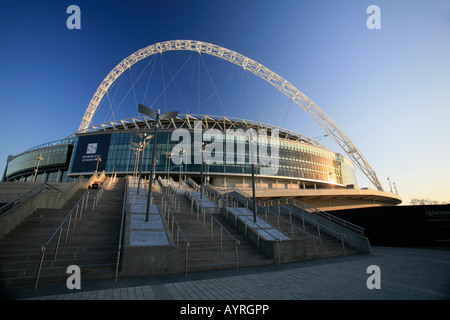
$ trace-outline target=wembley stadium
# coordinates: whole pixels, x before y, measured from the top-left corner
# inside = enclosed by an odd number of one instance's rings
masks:
[[[201,161],[194,161],[201,148],[195,143],[185,144],[183,155],[177,162],[175,158],[180,144],[178,139],[173,138],[175,131],[189,132],[192,143],[197,130],[201,132],[202,142],[208,144],[215,139],[210,132],[224,134],[243,125],[256,132],[264,130],[269,138],[276,132],[278,150],[277,167],[273,174],[264,174],[263,166],[256,164],[254,171],[256,195],[261,200],[290,196],[319,207],[337,208],[356,206],[391,205],[401,203],[398,196],[382,191],[358,188],[354,166],[350,160],[338,153],[332,151],[318,142],[299,133],[266,124],[243,119],[202,115],[180,115],[173,119],[161,121],[158,131],[155,153],[155,175],[160,176],[170,176],[176,181],[190,177],[199,182],[201,174]],[[90,177],[96,172],[123,177],[140,172],[146,178],[150,174],[153,146],[151,135],[146,148],[137,153],[134,147],[143,141],[137,133],[153,134],[155,119],[142,117],[111,122],[91,127],[85,132],[75,134],[71,137],[37,146],[14,156],[10,156],[3,177],[3,181],[32,182],[67,182],[75,180],[79,176]],[[230,144],[229,139],[221,139],[219,148],[210,149],[208,153],[214,155],[214,161],[204,161],[204,181],[218,187],[236,187],[250,192],[252,185],[252,172],[248,142],[241,138],[234,141],[231,146],[234,158],[230,161],[229,156]],[[237,161],[240,144],[244,152],[242,161]],[[35,170],[40,156],[39,167],[36,177]],[[259,142],[258,151],[262,148]]]
[[[403,213],[399,195],[384,190],[375,172],[362,153],[335,122],[312,101],[286,80],[261,64],[234,51],[208,43],[190,40],[176,40],[155,44],[139,50],[124,59],[109,73],[96,90],[85,112],[77,131],[65,138],[41,144],[9,157],[3,173],[0,194],[0,236],[3,240],[0,249],[7,253],[9,263],[2,267],[6,277],[0,281],[0,286],[26,286],[66,281],[66,264],[79,266],[83,271],[83,279],[130,277],[193,272],[284,263],[371,252],[371,241],[382,244],[403,243],[431,243],[448,240],[447,234],[433,232],[436,221],[428,219],[431,227],[412,217],[410,207]],[[166,105],[164,111],[140,98],[126,105],[139,115],[106,121],[94,121],[93,117],[105,96],[108,102],[114,91],[112,85],[123,73],[140,60],[166,52],[179,50],[213,56],[236,65],[269,83],[315,120],[342,150],[332,150],[314,138],[274,124],[241,117],[203,113],[179,113],[174,106]],[[375,188],[360,187],[357,180],[357,170],[361,171]],[[33,256],[31,262],[21,256]]]
[[[286,80],[257,62],[228,49],[204,42],[189,40],[176,40],[155,44],[139,50],[126,58],[113,69],[97,89],[83,117],[78,131],[69,137],[40,145],[8,157],[2,181],[29,182],[70,182],[81,176],[88,177],[98,172],[121,177],[140,173],[148,178],[151,168],[153,147],[155,146],[155,176],[171,176],[175,181],[189,177],[198,182],[203,172],[205,182],[218,187],[236,187],[250,193],[254,182],[257,199],[264,200],[285,197],[292,197],[319,208],[330,210],[349,208],[394,205],[401,204],[401,199],[398,195],[384,191],[375,173],[359,150],[334,122],[313,102]],[[102,98],[119,75],[140,60],[165,51],[191,51],[214,56],[239,66],[268,82],[288,97],[318,122],[329,136],[342,147],[345,156],[300,133],[272,125],[251,120],[225,116],[180,114],[170,119],[160,118],[156,144],[151,139],[145,142],[147,146],[138,151],[138,144],[142,142],[142,134],[152,135],[157,120],[147,115],[92,125],[92,118]],[[276,169],[267,174],[267,164],[261,163],[261,157],[251,163],[248,140],[242,137],[234,140],[231,148],[226,136],[227,132],[243,127],[257,134],[263,131],[266,137],[256,136],[256,150],[268,150],[266,141],[274,141],[274,133],[277,141],[276,149],[272,147],[272,164],[276,162]],[[208,153],[212,159],[200,161],[199,144],[184,142],[184,154],[176,161],[181,137],[174,138],[180,130],[191,135],[190,142],[199,142],[197,131],[201,132],[200,143],[210,144]],[[361,170],[377,189],[359,188],[356,176],[356,168]],[[225,138],[218,139],[217,134],[222,134]]]

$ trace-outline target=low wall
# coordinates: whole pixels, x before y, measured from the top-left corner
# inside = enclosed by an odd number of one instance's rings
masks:
[[[306,259],[305,241],[292,239],[265,221],[257,217],[256,223],[254,222],[253,215],[250,211],[244,212],[245,208],[230,208],[222,207],[220,210],[222,215],[241,233],[245,235],[247,239],[255,244],[255,246],[269,258],[274,259],[275,262],[283,263],[304,260]]]
[[[314,222],[332,230],[338,233],[345,235],[344,240],[345,243],[353,247],[363,253],[371,254],[371,248],[370,244],[369,239],[363,236],[353,232],[345,228],[327,220],[315,214],[302,209],[293,205],[282,205],[280,208],[282,215],[289,215],[289,210],[291,210],[292,214],[299,216],[299,217],[304,216]],[[326,233],[334,237],[338,237],[337,233],[331,232],[324,228],[321,228],[321,232]],[[278,206],[270,208],[273,213],[278,213]]]
[[[85,181],[81,179],[74,182],[72,186],[66,190],[66,193],[61,193],[60,198],[54,194],[51,194],[44,191],[39,192],[29,199],[21,204],[16,206],[11,210],[0,217],[0,239],[1,239],[12,230],[39,208],[58,209],[62,208],[75,193],[77,191],[81,188],[86,188]]]
[[[178,261],[179,251],[173,240],[171,233],[164,220],[157,205],[152,205],[149,214],[149,222],[145,221],[146,217],[147,196],[140,196],[136,195],[136,187],[129,186],[127,197],[125,230],[121,273],[126,276],[145,276],[163,274],[178,273]]]
[[[186,193],[186,195],[188,199],[191,203],[192,209],[195,211],[202,212],[202,210],[204,210],[209,213],[213,214],[217,214],[220,213],[219,207],[206,195],[204,193],[202,198],[200,198],[200,192],[197,192],[193,191],[195,192],[190,192]]]

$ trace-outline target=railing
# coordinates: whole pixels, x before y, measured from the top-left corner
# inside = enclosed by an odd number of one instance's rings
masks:
[[[192,188],[193,187],[196,191],[198,191],[200,190],[200,186],[190,177],[189,176],[186,180],[186,182],[190,184]]]
[[[106,189],[109,190],[112,184],[113,183],[114,183],[117,177],[117,173],[113,173],[115,174],[111,174],[110,178],[108,182],[107,187]]]
[[[125,184],[124,195],[123,202],[121,219],[120,232],[119,234],[118,249],[116,264],[115,275],[115,282],[117,282],[119,267],[120,258],[122,249],[123,235],[124,224],[125,216],[125,211],[127,199],[128,191],[128,178]]]
[[[231,190],[237,192],[246,199],[245,204],[240,200],[235,198],[230,194],[225,192],[221,192],[211,185],[207,184],[203,188],[204,193],[215,201],[217,198],[217,204],[221,207],[225,207],[227,216],[226,217],[228,221],[229,207],[237,208],[240,205],[250,210],[248,207],[250,201],[247,194],[238,190],[227,188],[227,192]],[[313,241],[315,259],[317,260],[317,250],[316,241],[321,239],[317,236],[315,236],[307,232],[303,226],[303,230],[291,222],[282,217],[271,212],[266,207],[262,206],[262,202],[256,199],[257,206],[259,205],[262,210],[264,211],[266,220],[268,223],[268,214],[274,215],[277,219],[277,228],[281,233],[285,233],[280,228],[279,222],[281,220],[289,225],[291,229],[291,237],[294,238],[294,229],[299,231]],[[247,228],[249,228],[257,234],[257,247],[259,251],[260,233],[260,227],[253,228],[248,226],[246,217],[244,225],[244,233],[247,237]],[[195,189],[199,189],[194,180],[187,180]],[[271,235],[274,240],[276,241],[278,248],[282,240]],[[235,228],[237,223],[237,211],[235,217]],[[279,249],[278,251],[278,264],[280,264]]]
[[[188,269],[188,257],[189,253],[190,243],[186,238],[173,212],[169,201],[164,193],[165,192],[161,192],[162,196],[161,201],[161,207],[163,212],[163,216],[165,219],[169,228],[171,225],[171,230],[172,238],[174,238],[174,223],[177,227],[177,232],[176,243],[177,247],[179,244],[179,238],[181,233],[182,238],[186,245],[185,262],[185,275],[187,275]],[[159,178],[158,181],[161,191],[165,190],[163,184]],[[172,219],[170,222],[170,217]]]
[[[364,228],[357,225],[351,223],[345,220],[318,209],[314,207],[292,198],[283,198],[285,199],[269,200],[265,202],[268,204],[272,202],[277,202],[277,204],[281,204],[284,200],[287,204],[291,204],[304,210],[315,214],[325,219],[349,230],[364,236]]]
[[[230,239],[235,243],[235,261],[236,271],[238,268],[238,262],[239,258],[238,248],[241,242],[233,236],[217,219],[214,215],[209,212],[202,207],[201,210],[199,205],[197,202],[197,220],[198,220],[200,212],[203,216],[203,225],[206,230],[206,211],[210,217],[210,234],[211,240],[214,240],[214,222],[219,226],[220,232],[220,253],[223,249],[223,230],[227,234]],[[187,198],[191,201],[191,212],[193,212],[193,205],[195,198],[192,193],[188,188],[187,183],[181,183],[181,187],[185,188],[185,194]],[[191,185],[196,189],[195,183],[191,178],[190,180],[195,184]],[[188,180],[189,183],[189,177]]]
[[[216,204],[216,198],[218,207],[225,207],[227,222],[228,220],[229,207],[236,208],[240,205],[240,201],[232,197],[227,194],[221,194],[211,186],[207,184],[203,188],[203,192],[212,199]],[[253,230],[253,231],[257,236],[257,248],[259,251],[260,235],[260,227],[253,228],[247,224],[247,218],[246,216],[245,221],[244,233],[247,238],[247,229]],[[276,242],[278,250],[277,251],[277,260],[279,265],[281,263],[280,254],[280,243],[282,239],[274,237],[273,235],[270,235]],[[193,179],[188,179],[188,181],[192,186],[195,190],[200,190],[198,185]],[[308,236],[312,237],[314,245],[314,251],[317,260],[316,237],[312,236],[305,232]],[[237,211],[235,215],[234,227],[236,228],[237,224]],[[282,233],[284,233],[280,230],[277,230]],[[304,231],[300,229],[300,231]]]
[[[62,191],[46,183],[43,183],[21,195],[16,198],[3,206],[0,209],[0,217],[6,214],[12,210],[12,209],[16,208],[32,198],[41,192],[45,191],[55,196],[60,197],[62,193]]]
[[[315,214],[327,220],[347,229],[363,236],[364,236],[364,228],[357,225],[351,223],[345,220],[328,213],[320,210],[314,207],[295,199],[291,198],[282,198],[284,199],[269,200],[262,202],[256,199],[256,203],[265,208],[268,204],[273,203],[281,204],[285,200],[287,205],[290,202],[295,206],[307,211]],[[228,187],[222,190],[223,193],[228,192],[235,192],[247,199],[248,202],[251,196],[242,190],[234,187]],[[215,187],[214,189],[215,192],[219,192]]]
[[[268,214],[271,214],[275,216],[277,220],[277,227],[280,232],[284,232],[280,228],[280,220],[281,220],[289,225],[291,230],[291,237],[294,238],[294,229],[299,231],[305,235],[313,241],[315,259],[317,260],[317,250],[316,241],[319,240],[320,242],[320,232],[319,236],[315,236],[309,233],[305,230],[305,226],[303,224],[303,230],[294,224],[292,222],[292,218],[290,215],[290,222],[282,217],[273,213],[268,209],[266,207],[262,206],[260,201],[256,199],[257,204],[264,210],[265,219],[268,223]],[[215,197],[219,197],[219,206],[221,201],[233,207],[238,207],[240,204],[248,209],[249,200],[244,192],[238,192],[246,198],[246,204],[242,203],[239,199],[236,199],[228,194],[220,194],[218,190],[208,184],[204,189]],[[258,247],[259,245],[259,230],[257,230],[258,236]],[[277,242],[282,241],[276,238]],[[228,215],[228,208],[226,205],[227,213]],[[247,228],[247,222],[244,227]]]
[[[46,243],[42,246],[40,251],[41,253],[41,257],[36,278],[35,283],[34,289],[36,289],[38,284],[39,279],[46,251],[49,245],[58,233],[58,238],[53,259],[54,262],[56,259],[60,243],[64,224],[68,221],[66,233],[64,242],[67,242],[69,232],[71,224],[73,214],[75,213],[74,222],[72,228],[73,230],[76,225],[77,219],[81,218],[82,216],[83,209],[86,209],[89,197],[89,190],[86,190],[82,196],[74,206],[53,234]],[[77,217],[79,213],[79,218]]]
[[[205,195],[213,199],[215,203],[217,198],[217,205],[222,208],[225,208],[226,214],[226,220],[229,221],[229,215],[230,207],[235,209],[239,206],[240,202],[226,193],[220,193],[213,187],[207,184],[202,188]],[[260,227],[253,228],[247,224],[247,219],[245,219],[244,234],[246,238],[248,229],[252,230],[257,236],[257,248],[259,251],[260,237]],[[279,247],[282,240],[271,235],[270,236],[276,241],[277,249],[277,260],[279,265],[281,263],[280,252]],[[188,177],[187,182],[196,190],[200,190],[200,188],[196,182],[192,179]],[[234,227],[237,228],[237,211],[235,217],[235,221]],[[314,248],[316,248],[315,241],[314,242]],[[317,251],[316,253],[316,260],[317,258]],[[275,256],[274,259],[275,262]]]
[[[346,235],[342,233],[336,231],[316,221],[302,215],[298,214],[299,218],[302,218],[303,228],[305,228],[304,225],[305,219],[310,223],[308,224],[314,225],[317,227],[317,231],[319,240],[319,243],[322,244],[321,235],[321,228],[327,230],[328,232],[329,233],[337,235],[338,238],[340,238],[343,252],[343,255],[346,256],[345,246],[344,242],[344,238],[346,238]],[[277,202],[278,206],[278,215],[281,216],[281,212],[280,208],[284,208],[284,209],[288,210],[290,217],[292,214],[292,209],[281,204]],[[276,202],[276,200],[271,200],[268,202],[272,201]]]
[[[92,206],[92,210],[98,206],[98,201],[99,203],[100,199],[102,196],[105,189],[105,186],[102,184],[100,184],[97,190],[97,191],[94,196]]]

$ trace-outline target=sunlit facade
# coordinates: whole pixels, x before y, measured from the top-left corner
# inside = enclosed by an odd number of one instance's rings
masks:
[[[155,169],[156,175],[166,175],[170,171],[172,178],[178,181],[180,170],[183,177],[188,175],[198,180],[201,170],[201,162],[195,160],[197,144],[191,143],[189,153],[184,159],[181,167],[168,157],[166,153],[175,152],[179,140],[173,138],[173,131],[182,129],[190,133],[192,143],[195,139],[193,125],[195,121],[202,125],[202,140],[208,144],[213,138],[208,134],[210,128],[225,133],[243,123],[256,130],[266,129],[269,133],[278,130],[278,157],[276,174],[264,175],[260,165],[255,165],[255,173],[259,184],[267,186],[276,183],[292,183],[303,188],[344,187],[357,184],[354,167],[350,161],[341,155],[331,151],[317,142],[292,131],[260,123],[228,118],[203,116],[199,117],[184,116],[162,125],[158,132]],[[90,129],[87,133],[77,134],[70,138],[35,147],[16,156],[9,157],[4,176],[4,181],[32,181],[37,164],[37,158],[40,154],[45,159],[40,161],[36,181],[49,182],[69,181],[81,175],[90,176],[97,170],[111,174],[126,175],[141,171],[143,175],[149,175],[153,143],[152,138],[138,158],[132,147],[140,142],[140,138],[135,134],[136,130],[153,134],[153,123],[139,118],[123,122],[104,124]],[[245,154],[236,153],[235,158],[242,156],[243,162],[229,161],[226,154],[231,150],[224,139],[222,150],[213,150],[216,161],[212,163],[204,162],[204,174],[212,184],[231,186],[237,182],[246,183],[251,176],[251,165],[249,159],[248,145],[245,139],[236,139],[234,150],[244,150]],[[97,161],[99,156],[102,161]]]
[[[72,153],[74,143],[76,139],[64,139],[35,147],[15,156],[9,156],[3,179],[3,181],[33,182],[34,178],[36,182],[67,182],[73,180],[68,174],[68,168]],[[35,179],[35,169],[38,168],[37,174]],[[38,156],[42,156],[42,160],[38,161]]]

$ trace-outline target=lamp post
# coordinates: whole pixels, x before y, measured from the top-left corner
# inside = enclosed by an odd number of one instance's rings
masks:
[[[135,153],[135,158],[133,170],[133,177],[136,177],[137,175],[137,170],[138,156],[140,151],[139,147],[133,148],[134,147],[129,148],[132,149]],[[136,144],[134,143],[132,142],[132,144]]]
[[[133,175],[136,179],[138,174],[138,169],[139,165],[140,157],[141,146],[137,143],[132,141],[131,144],[135,146],[135,148],[132,147],[131,150],[132,148],[135,152],[135,161],[133,171]]]
[[[169,152],[165,152],[165,153],[169,160],[168,163],[168,172],[167,179],[169,182],[170,178],[170,172],[171,158],[173,154],[174,153]]]
[[[97,158],[97,162],[96,167],[95,174],[97,174],[99,162],[103,161],[102,160],[100,155],[98,155]]]
[[[142,148],[142,157],[140,167],[139,175],[138,179],[138,183],[137,194],[139,195],[142,169],[143,161],[144,163],[145,147],[149,144],[145,141],[148,139],[154,136],[147,133],[142,134],[138,132],[134,132],[134,134],[142,139],[139,144]]]
[[[35,176],[34,174],[33,182],[35,182],[39,166],[41,160],[45,160],[44,159],[42,156],[42,154],[40,154],[37,158],[38,161],[37,164],[35,171]]]
[[[390,183],[390,179],[388,176],[387,180],[389,181],[390,189],[390,193],[393,193],[392,188],[391,181]]]
[[[179,180],[179,187],[181,188],[182,172],[182,171],[183,166],[182,168],[183,163],[182,165],[183,160],[182,162],[183,153],[187,151],[182,148],[181,148],[179,152],[180,161],[180,165]]]
[[[252,193],[254,213],[254,222],[256,222],[256,215],[257,211],[256,204],[255,180],[254,156],[253,151],[254,151],[251,145],[252,144],[253,145],[254,144],[253,137],[253,130],[252,128],[248,128],[242,125],[237,126],[238,129],[244,129],[242,130],[249,129],[250,131],[250,136],[248,141],[249,145],[249,160],[251,164],[252,180]]]
[[[205,144],[205,142],[202,142],[201,151],[201,175],[200,192],[200,197],[202,200],[203,190],[203,174],[204,156],[204,152],[206,147],[210,145],[211,144]]]
[[[151,203],[152,185],[153,176],[155,160],[156,153],[157,131],[159,123],[160,115],[160,110],[158,109],[156,113],[152,110],[145,106],[139,103],[138,108],[138,112],[146,115],[152,118],[155,118],[153,145],[152,155],[151,168],[149,180],[149,187],[147,204],[146,213],[146,222],[150,221],[149,220],[149,216]],[[161,118],[167,120],[177,117],[178,111],[173,111],[175,112],[170,112],[162,115]]]

